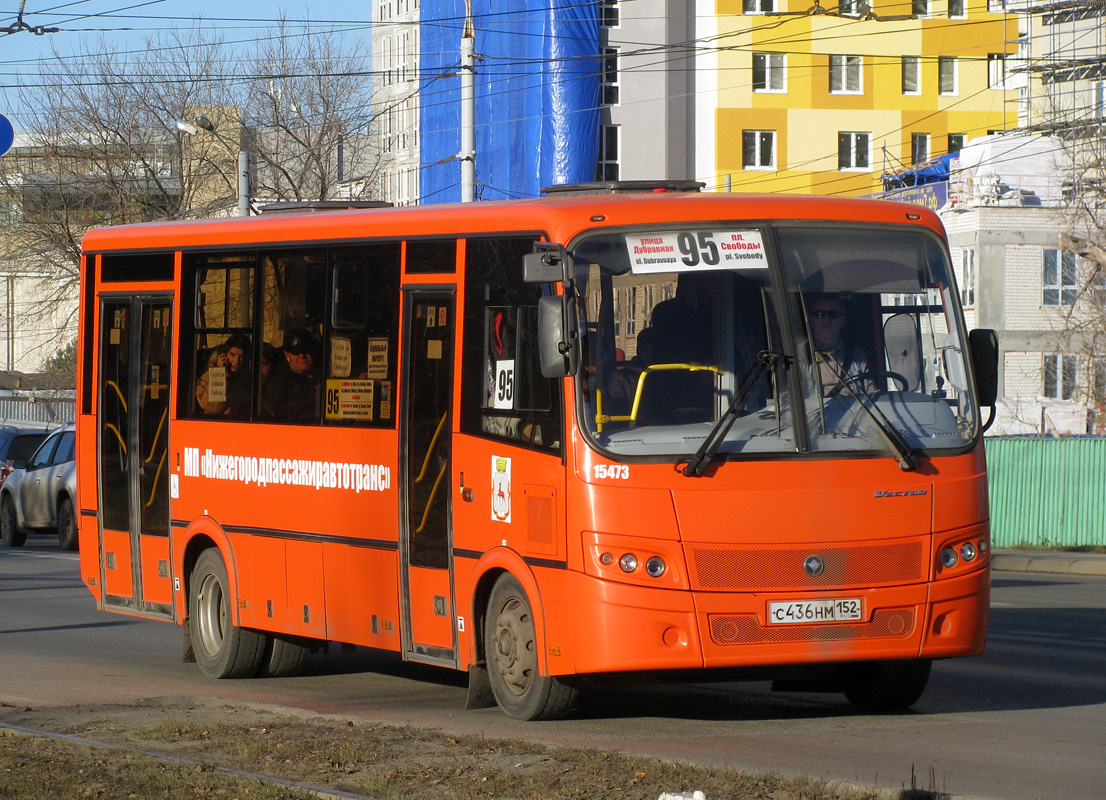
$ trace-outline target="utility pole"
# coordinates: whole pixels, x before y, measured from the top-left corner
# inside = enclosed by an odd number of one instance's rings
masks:
[[[461,41],[460,54],[461,101],[460,116],[461,124],[460,139],[461,147],[458,156],[461,161],[461,202],[472,202],[475,198],[475,134],[474,130],[475,110],[474,74],[475,60],[475,44],[471,0],[466,0],[466,19]]]

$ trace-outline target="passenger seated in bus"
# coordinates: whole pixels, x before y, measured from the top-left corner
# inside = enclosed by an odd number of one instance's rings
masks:
[[[845,333],[847,325],[847,303],[838,295],[818,295],[806,299],[809,333],[813,344],[814,374],[815,383],[823,396],[853,394],[838,377],[841,373],[854,377],[870,373],[868,358],[861,349],[850,344]],[[870,380],[863,380],[862,387],[865,391],[872,392],[877,388]]]
[[[270,365],[271,373],[265,382],[262,394],[262,418],[285,422],[311,422],[317,420],[318,386],[318,364],[320,360],[320,349],[318,340],[306,329],[292,329],[284,332],[282,348],[284,363],[280,364],[279,356],[276,365]]]
[[[652,327],[646,327],[639,332],[636,339],[636,354],[613,372],[608,383],[604,412],[613,415],[625,415],[630,413],[640,376],[646,367],[656,363],[656,344],[657,330]]]
[[[249,338],[242,334],[236,334],[212,350],[205,369],[197,381],[195,392],[197,406],[208,416],[230,416],[234,418],[249,418],[251,386],[249,360],[251,345]]]

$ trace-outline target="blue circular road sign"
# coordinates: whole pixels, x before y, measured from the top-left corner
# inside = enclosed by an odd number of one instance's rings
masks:
[[[0,114],[0,155],[5,154],[11,147],[14,141],[14,129],[11,123],[6,116]]]

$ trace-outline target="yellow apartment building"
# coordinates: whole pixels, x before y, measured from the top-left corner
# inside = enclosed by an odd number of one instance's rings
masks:
[[[1017,50],[1017,18],[986,0],[847,0],[823,7],[818,0],[716,0],[716,50],[705,60],[714,62],[717,85],[712,135],[714,160],[713,175],[700,159],[699,177],[718,190],[855,195],[881,190],[881,174],[900,172],[958,149],[969,139],[1017,126],[1017,93],[1007,88],[1005,60]]]

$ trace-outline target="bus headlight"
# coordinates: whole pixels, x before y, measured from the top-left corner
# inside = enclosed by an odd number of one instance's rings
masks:
[[[666,569],[666,565],[663,559],[657,556],[652,556],[647,561],[645,565],[646,572],[652,577],[657,578],[664,574]]]
[[[627,573],[632,573],[638,568],[638,560],[637,556],[631,553],[625,553],[619,561],[619,565],[622,570]]]
[[[957,564],[959,558],[956,550],[952,547],[944,547],[940,553],[940,563],[946,568],[951,568]]]
[[[967,562],[973,561],[977,555],[977,550],[975,545],[970,542],[965,542],[960,549],[960,556]]]

